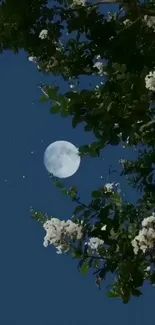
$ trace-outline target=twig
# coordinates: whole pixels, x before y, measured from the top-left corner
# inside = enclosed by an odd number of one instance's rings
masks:
[[[141,19],[141,16],[139,17],[129,25],[127,26],[117,33],[117,35],[118,35],[124,31],[124,30],[128,29],[132,26],[139,20]]]
[[[88,209],[89,209],[91,208],[78,200],[81,198],[77,198],[76,201],[77,203]]]

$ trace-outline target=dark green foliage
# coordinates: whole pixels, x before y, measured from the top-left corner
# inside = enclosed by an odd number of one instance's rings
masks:
[[[71,116],[73,128],[84,121],[84,131],[93,132],[96,138],[95,142],[82,146],[79,151],[81,156],[99,157],[102,149],[109,145],[116,146],[121,143],[132,148],[141,145],[141,149],[137,149],[138,158],[134,161],[122,161],[122,175],[127,175],[129,184],[141,191],[141,199],[134,205],[126,202],[117,191],[106,191],[104,187],[93,191],[91,202],[87,205],[81,202],[76,187],[65,188],[63,184],[51,175],[54,182],[64,195],[69,195],[77,205],[73,213],[72,220],[76,223],[83,221],[83,238],[71,246],[71,253],[73,257],[79,259],[78,269],[85,275],[89,269],[93,269],[99,282],[106,279],[107,274],[112,273],[115,277],[113,284],[109,286],[109,297],[121,298],[126,304],[132,296],[138,297],[142,294],[141,289],[145,280],[149,280],[151,284],[155,285],[155,275],[153,269],[149,274],[145,272],[146,267],[155,263],[154,251],[149,251],[145,254],[134,254],[131,241],[137,234],[144,217],[150,216],[154,208],[155,196],[154,171],[155,161],[155,92],[147,90],[144,77],[155,68],[155,32],[154,27],[148,26],[144,18],[155,16],[155,4],[151,1],[121,1],[120,9],[124,9],[124,17],[122,11],[115,13],[109,20],[106,14],[100,14],[99,5],[88,3],[84,6],[73,6],[72,0],[65,0],[51,1],[49,7],[47,0],[23,0],[19,1],[8,0],[0,2],[0,52],[11,50],[16,54],[23,48],[29,56],[36,57],[37,64],[41,72],[63,77],[64,82],[76,82],[76,86],[71,91],[65,91],[61,94],[58,86],[47,85],[40,87],[44,95],[41,99],[42,104],[49,101],[52,115],[58,113],[64,118]],[[99,253],[91,256],[87,245],[82,245],[86,237],[97,237],[105,243]],[[102,78],[97,87],[86,89],[79,83],[82,75],[88,77],[96,74]],[[31,208],[32,217],[42,225],[50,218],[47,214],[40,213]],[[104,63],[101,72],[94,65],[99,54]],[[42,40],[38,36],[43,29],[48,29],[48,37]],[[107,228],[103,231],[101,227],[106,224]],[[68,40],[63,36],[69,32]]]

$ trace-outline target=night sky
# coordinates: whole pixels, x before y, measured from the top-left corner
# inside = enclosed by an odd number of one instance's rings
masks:
[[[0,325],[107,325],[111,324],[128,325],[148,325],[154,325],[154,288],[146,285],[144,289],[144,298],[132,298],[128,305],[124,305],[121,301],[108,299],[106,295],[105,285],[100,292],[95,285],[95,279],[91,273],[84,277],[77,270],[77,262],[72,260],[70,256],[57,255],[53,247],[43,248],[43,241],[45,231],[30,217],[30,205],[37,210],[44,212],[61,219],[70,219],[75,206],[67,196],[63,196],[59,190],[54,186],[43,164],[44,151],[49,144],[57,140],[68,140],[78,147],[95,141],[93,134],[84,132],[82,124],[75,129],[72,129],[71,118],[64,119],[57,115],[50,115],[50,104],[41,104],[39,100],[41,93],[37,86],[40,81],[52,83],[52,77],[45,77],[38,72],[36,66],[28,61],[26,54],[22,52],[16,56],[6,51],[0,58],[0,69],[1,73],[0,84],[1,108],[0,131],[1,157],[0,189],[1,201],[0,252]],[[133,158],[135,153],[127,149],[111,147],[102,151],[101,157],[97,159],[87,157],[83,158],[79,170],[75,175],[63,181],[66,186],[78,186],[81,201],[87,203],[90,199],[91,192],[106,182],[119,181],[127,200],[134,201],[137,197],[137,193],[128,187],[125,179],[120,179],[119,172],[108,176],[108,168],[110,164],[119,171],[118,159],[128,157]],[[59,77],[58,81],[62,90],[66,87]]]

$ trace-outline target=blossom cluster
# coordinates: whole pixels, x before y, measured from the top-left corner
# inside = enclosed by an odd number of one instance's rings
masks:
[[[42,39],[46,39],[48,36],[48,30],[45,29],[41,31],[39,35],[39,38]]]
[[[62,221],[57,218],[50,218],[52,219],[46,221],[42,227],[46,230],[46,234],[44,238],[44,242],[43,244],[46,248],[49,244],[53,244],[56,248],[59,255],[63,252],[67,252],[69,249],[69,240],[76,238],[77,240],[82,238],[83,234],[82,229],[82,225],[74,223],[72,220]]]
[[[131,20],[127,19],[126,18],[123,22],[124,25],[127,26],[128,26],[132,23]]]
[[[97,237],[90,237],[88,241],[84,243],[86,244],[85,245],[89,246],[87,247],[89,248],[93,251],[98,252],[98,249],[102,247],[104,243],[105,242],[101,239]],[[102,225],[101,229],[102,231],[106,231],[107,225],[105,224],[103,225]]]
[[[134,252],[137,256],[138,251],[140,250],[144,253],[149,249],[153,248],[155,243],[155,213],[152,213],[152,215],[150,217],[144,218],[141,224],[142,225],[142,229],[140,230],[138,235],[133,239],[131,243],[133,247]]]
[[[73,2],[71,6],[73,7],[76,6],[85,6],[86,0],[73,0]]]
[[[120,185],[119,183],[113,183],[115,182],[111,183],[106,183],[104,187],[104,191],[106,192],[117,193],[115,192],[120,193],[121,192]]]
[[[89,248],[93,251],[95,250],[96,252],[99,248],[99,247],[103,246],[104,242],[103,240],[97,237],[91,237],[88,242],[84,243],[87,244]]]
[[[95,61],[93,66],[95,69],[96,67],[98,71],[97,74],[101,76],[105,74],[104,71],[105,65],[103,61],[104,60],[102,60],[100,55],[97,55],[95,59]]]
[[[30,56],[28,59],[30,62],[37,63],[37,58],[34,56]]]
[[[145,80],[145,84],[146,88],[150,90],[155,91],[155,71],[151,71],[147,76],[146,74]]]
[[[153,28],[154,32],[155,30],[155,16],[149,16],[145,15],[144,17],[144,21],[149,28]]]

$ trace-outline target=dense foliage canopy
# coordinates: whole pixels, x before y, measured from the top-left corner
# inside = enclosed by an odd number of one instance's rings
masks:
[[[28,58],[43,73],[63,77],[64,81],[70,85],[70,91],[60,93],[59,86],[49,85],[39,85],[44,95],[41,102],[50,101],[52,114],[59,113],[63,117],[71,116],[73,128],[83,122],[85,131],[92,131],[97,139],[95,143],[87,144],[79,149],[81,156],[88,155],[95,157],[100,156],[100,150],[109,145],[116,146],[120,144],[137,149],[138,158],[134,161],[122,161],[122,174],[127,175],[130,184],[141,191],[141,199],[134,205],[125,201],[117,183],[107,184],[92,193],[92,200],[88,206],[80,202],[76,188],[65,189],[62,183],[52,176],[53,180],[63,193],[70,195],[72,200],[78,203],[71,220],[63,221],[38,212],[32,209],[32,214],[44,227],[47,233],[43,245],[54,244],[59,252],[69,253],[75,258],[79,259],[78,267],[84,275],[91,268],[96,276],[96,282],[99,287],[101,282],[111,272],[108,297],[120,297],[126,304],[132,296],[141,296],[141,288],[145,280],[149,280],[150,284],[155,284],[155,217],[154,213],[155,185],[153,180],[155,159],[155,23],[155,4],[151,1],[141,1],[131,0],[118,2],[110,0],[93,3],[85,0],[60,0],[56,1],[36,0],[21,0],[20,3],[14,0],[0,1],[0,51],[11,50],[16,53],[23,48],[28,54]],[[94,87],[83,88],[81,81],[82,76],[98,77],[98,84]],[[105,3],[110,5],[112,13],[106,12]]]

